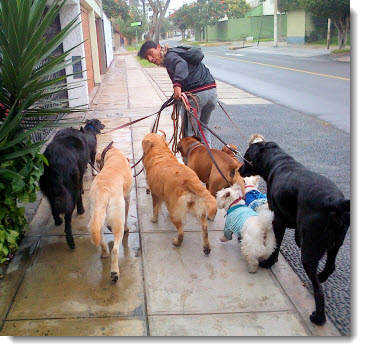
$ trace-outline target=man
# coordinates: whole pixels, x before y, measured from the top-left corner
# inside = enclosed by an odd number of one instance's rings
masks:
[[[217,103],[217,99],[216,84],[214,79],[210,72],[201,61],[204,54],[200,53],[201,57],[200,61],[192,63],[182,58],[187,49],[181,48],[172,48],[164,47],[164,48],[152,41],[147,41],[142,46],[138,54],[141,57],[156,65],[165,67],[173,84],[174,92],[174,98],[181,101],[181,92],[187,92],[192,93],[197,96],[198,106],[198,117],[203,123],[208,124],[210,119],[211,114]],[[186,111],[184,112],[184,121],[183,136],[185,137],[194,135],[195,133],[189,121]],[[211,136],[203,125],[203,131],[210,147],[211,144]],[[196,122],[192,117],[192,122],[195,130],[197,130],[197,126]],[[195,103],[191,100],[190,102],[196,110]]]

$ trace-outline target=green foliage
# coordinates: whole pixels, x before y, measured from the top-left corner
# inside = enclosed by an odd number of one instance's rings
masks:
[[[18,239],[26,229],[26,221],[22,204],[35,201],[38,188],[36,184],[43,171],[43,162],[47,161],[39,152],[42,142],[32,143],[30,134],[45,127],[51,127],[56,125],[53,120],[43,118],[64,113],[84,111],[78,108],[69,108],[67,100],[62,101],[51,99],[52,94],[63,91],[69,88],[77,87],[80,83],[68,84],[64,83],[66,76],[53,78],[53,74],[72,64],[71,60],[65,59],[71,50],[57,56],[52,55],[54,51],[77,25],[77,17],[47,42],[45,33],[55,19],[64,3],[59,0],[54,0],[46,12],[47,0],[0,0],[0,146],[0,263],[6,259],[6,252],[16,248]]]
[[[243,18],[247,12],[251,10],[251,8],[249,4],[247,4],[245,0],[226,0],[224,1],[220,1],[221,5],[223,3],[227,7],[226,14],[229,19],[232,18]]]
[[[102,3],[103,10],[108,17],[111,18],[120,18],[123,20],[127,20],[129,17],[129,7],[124,0],[103,0]]]
[[[147,29],[147,24],[142,12],[135,6],[131,6],[128,15],[127,19],[118,18],[115,23],[118,25],[119,31],[123,36],[127,38],[129,44],[136,38],[136,27],[132,27],[130,23],[136,22],[140,22],[143,24],[137,27],[138,36],[140,41],[142,35]]]

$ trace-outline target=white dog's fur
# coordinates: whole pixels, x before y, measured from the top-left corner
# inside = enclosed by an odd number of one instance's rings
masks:
[[[259,262],[267,259],[272,253],[275,250],[276,244],[275,238],[272,226],[273,214],[271,211],[263,211],[257,216],[253,216],[247,219],[242,228],[241,233],[242,240],[241,241],[241,251],[247,262],[248,266],[248,271],[251,273],[255,273],[257,269]],[[240,188],[236,184],[231,187],[217,192],[217,197],[216,197],[218,208],[223,208],[227,211],[232,203],[241,196]],[[228,240],[224,235],[219,239],[224,242]],[[241,200],[235,204],[245,204],[244,200]]]
[[[246,177],[244,178],[245,184],[245,188],[247,194],[250,191],[255,190],[259,191],[258,189],[260,178],[260,176],[256,175],[254,176]],[[264,212],[266,211],[271,213],[273,217],[273,212],[269,210],[269,209],[267,201],[266,203],[262,205],[257,207],[255,210],[259,213]]]

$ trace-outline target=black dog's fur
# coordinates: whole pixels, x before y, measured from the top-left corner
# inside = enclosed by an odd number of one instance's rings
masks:
[[[80,131],[84,133],[86,138],[90,153],[90,162],[92,166],[92,173],[94,176],[94,169],[96,152],[96,148],[97,144],[96,135],[101,133],[101,130],[105,128],[105,124],[104,126],[98,119],[93,119],[91,120],[86,120],[85,122],[86,124],[84,128],[80,127]]]
[[[269,268],[277,261],[280,247],[286,228],[295,228],[295,241],[301,249],[301,258],[303,266],[313,286],[316,309],[310,317],[311,321],[319,326],[326,322],[324,294],[320,283],[325,281],[335,271],[335,260],[339,249],[342,245],[350,223],[350,200],[345,200],[343,193],[332,181],[323,176],[308,170],[280,148],[275,142],[258,142],[250,145],[244,156],[245,161],[239,170],[240,176],[245,177],[258,174],[263,177],[267,183],[267,197],[270,210],[274,212],[273,227],[277,244],[276,250],[266,261],[260,262],[260,267]],[[323,271],[317,275],[318,262],[327,251],[327,260]]]
[[[97,125],[102,124],[97,120],[87,121],[86,127],[79,130],[69,128],[58,131],[51,143],[47,147],[43,155],[48,159],[49,166],[45,165],[44,173],[40,179],[40,188],[50,203],[53,217],[56,225],[61,225],[63,222],[59,215],[64,214],[66,239],[68,244],[71,249],[75,248],[71,225],[72,214],[77,204],[77,213],[81,214],[85,212],[82,201],[83,183],[83,177],[89,161],[91,157],[95,160],[96,148],[96,135],[89,125]]]

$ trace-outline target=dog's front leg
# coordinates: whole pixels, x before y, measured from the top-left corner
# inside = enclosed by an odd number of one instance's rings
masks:
[[[156,223],[158,222],[159,212],[160,209],[162,204],[162,200],[158,198],[155,194],[152,193],[153,209],[153,218],[152,216],[151,221],[152,223]]]
[[[286,227],[286,226],[282,220],[276,214],[273,221],[273,228],[275,236],[276,242],[276,248],[275,250],[267,260],[262,261],[258,264],[262,267],[268,269],[272,267],[278,260],[279,250],[285,233]]]

